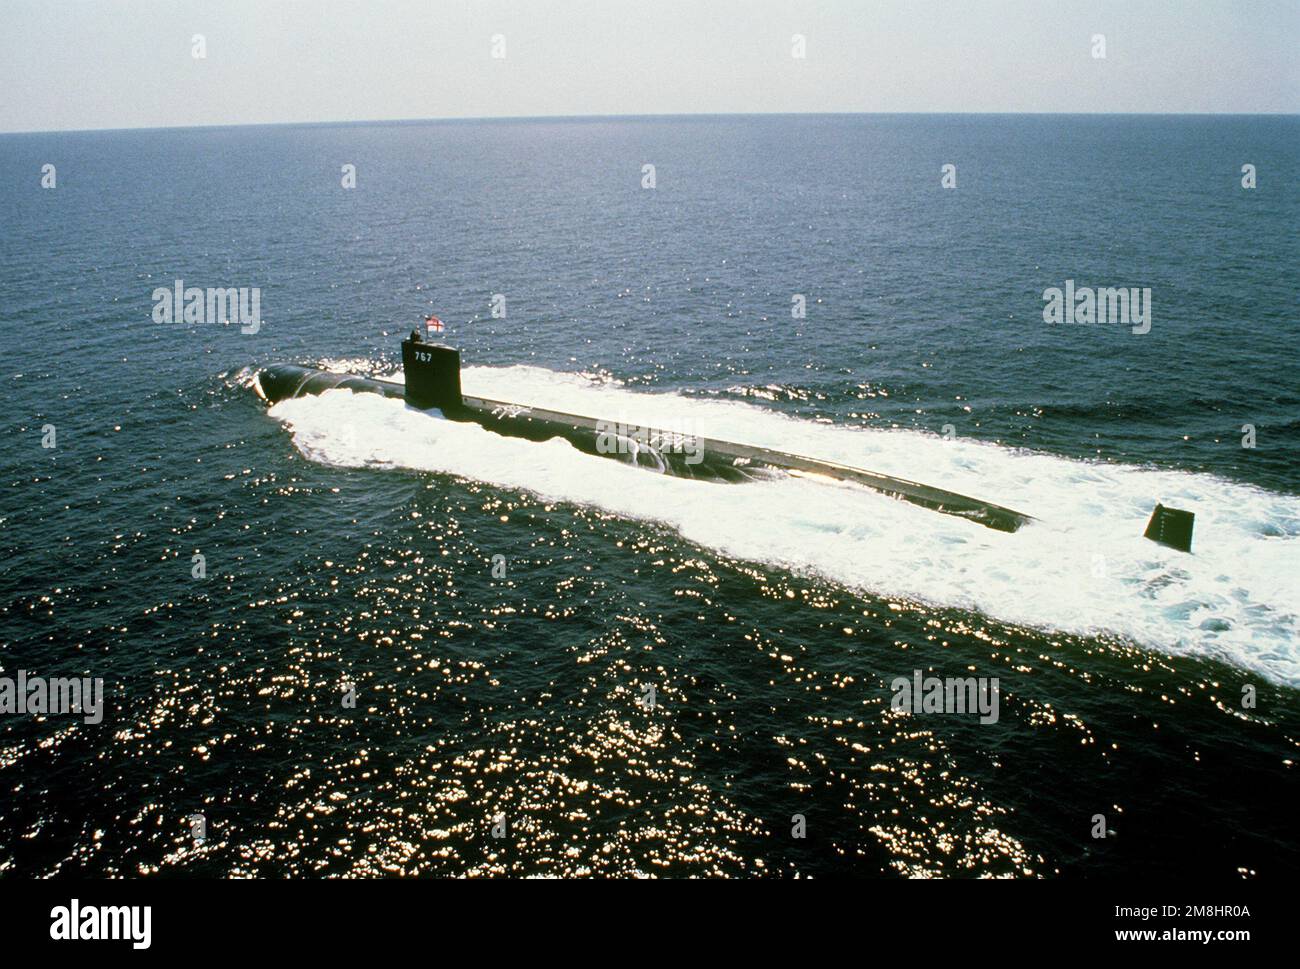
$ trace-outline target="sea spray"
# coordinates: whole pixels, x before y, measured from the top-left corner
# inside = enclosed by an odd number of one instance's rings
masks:
[[[1110,633],[1171,654],[1207,654],[1286,683],[1300,683],[1300,659],[1295,636],[1300,607],[1300,500],[1206,475],[1087,462],[908,431],[862,430],[791,418],[747,403],[697,400],[675,393],[647,393],[531,367],[474,368],[464,371],[466,392],[582,414],[621,413],[661,428],[689,427],[714,436],[859,466],[1012,505],[1039,519],[1011,536],[854,487],[790,478],[731,486],[667,477],[580,453],[563,441],[536,443],[497,436],[475,425],[449,422],[380,396],[339,391],[279,403],[270,412],[290,427],[296,447],[313,460],[348,467],[401,467],[455,475],[666,524],[691,541],[735,557],[814,574],[865,592],[978,611],[1008,622],[1086,635]],[[1157,499],[1197,512],[1198,552],[1189,556],[1142,540],[1143,527]]]

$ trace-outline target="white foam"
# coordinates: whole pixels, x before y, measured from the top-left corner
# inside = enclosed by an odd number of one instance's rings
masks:
[[[786,450],[904,477],[997,502],[1040,519],[1012,535],[853,487],[797,478],[726,486],[662,476],[582,453],[559,440],[539,444],[501,437],[471,424],[452,423],[405,407],[402,401],[345,391],[280,402],[270,413],[287,424],[303,455],[332,465],[398,467],[448,473],[667,524],[690,540],[736,557],[818,574],[847,586],[884,595],[980,611],[1005,621],[1087,635],[1112,633],[1171,654],[1208,654],[1291,685],[1300,685],[1300,659],[1295,642],[1300,606],[1300,500],[1206,475],[1092,463],[906,431],[864,430],[790,418],[747,403],[694,400],[670,393],[646,393],[535,368],[465,368],[462,379],[466,393]],[[1141,537],[1155,501],[1196,512],[1194,555],[1163,548]]]

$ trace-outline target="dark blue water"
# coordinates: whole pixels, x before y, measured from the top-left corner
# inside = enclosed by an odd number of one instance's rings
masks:
[[[0,667],[37,674],[104,676],[110,705],[101,726],[59,716],[0,718],[0,872],[7,874],[777,874],[1110,875],[1135,870],[1232,876],[1294,872],[1300,547],[1300,322],[1297,317],[1300,121],[1291,117],[848,116],[487,122],[0,135],[0,341],[8,416],[0,440]],[[677,491],[648,475],[630,483],[569,454],[509,451],[387,402],[312,401],[271,415],[250,387],[257,365],[282,360],[380,372],[395,367],[397,338],[430,309],[446,320],[474,384],[672,410],[683,419],[921,480],[962,485],[1044,521],[1016,537],[840,490]],[[891,712],[889,682],[914,671],[1001,679],[1000,721]],[[1043,323],[1043,291],[1066,282],[1152,288],[1152,330]],[[152,322],[152,292],[185,284],[261,288],[262,327]],[[1196,508],[1199,538],[1190,558],[1141,541],[1142,522],[1156,499]],[[957,165],[957,188],[940,188],[940,166]],[[196,845],[187,818],[199,813],[209,837]],[[791,318],[792,295],[807,296],[807,318]],[[340,186],[342,164],[356,165],[356,189]],[[42,165],[56,165],[57,188],[41,188]],[[1241,187],[1244,163],[1257,166],[1258,187]],[[1114,835],[1090,836],[1098,813]]]

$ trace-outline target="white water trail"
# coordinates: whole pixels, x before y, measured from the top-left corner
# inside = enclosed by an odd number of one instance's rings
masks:
[[[799,478],[726,485],[663,476],[579,452],[562,440],[538,443],[502,437],[471,424],[449,422],[377,395],[342,391],[280,402],[269,412],[288,426],[298,449],[308,458],[337,466],[400,467],[455,475],[666,524],[691,541],[738,558],[815,574],[863,592],[973,610],[1013,623],[1083,635],[1114,634],[1172,655],[1205,654],[1290,685],[1300,685],[1300,657],[1296,645],[1300,599],[1300,499],[1207,475],[1085,462],[908,431],[865,430],[787,417],[746,403],[696,400],[671,393],[647,393],[531,367],[464,369],[465,393],[785,450],[907,478],[1000,503],[1039,519],[1011,535],[851,486]],[[1141,537],[1155,502],[1194,511],[1196,524],[1192,555],[1155,545]]]

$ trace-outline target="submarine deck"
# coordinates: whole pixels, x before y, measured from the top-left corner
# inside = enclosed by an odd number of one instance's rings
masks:
[[[656,434],[672,436],[687,441],[714,460],[721,458],[735,469],[778,470],[796,474],[819,475],[868,487],[880,492],[942,513],[963,517],[998,530],[1012,532],[1033,520],[1032,516],[989,502],[920,483],[859,468],[772,449],[669,431],[654,430]],[[464,395],[462,404],[485,428],[507,434],[541,438],[553,436],[560,426],[599,436],[611,423],[586,416]]]

